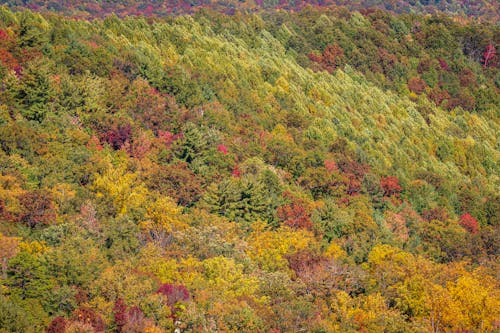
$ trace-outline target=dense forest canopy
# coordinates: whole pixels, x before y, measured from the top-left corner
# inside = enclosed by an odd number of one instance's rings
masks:
[[[396,13],[419,13],[423,14],[444,13],[455,16],[464,17],[474,17],[492,22],[500,21],[500,3],[495,0],[372,0],[236,0],[177,0],[163,1],[107,0],[101,1],[68,0],[60,1],[34,0],[0,0],[0,4],[6,4],[14,8],[28,8],[40,11],[47,11],[62,12],[68,15],[80,17],[103,17],[113,13],[122,16],[130,15],[151,16],[160,16],[193,13],[201,9],[211,9],[229,14],[233,14],[237,12],[243,12],[247,13],[273,9],[281,9],[295,11],[310,7],[322,8],[335,7],[341,7],[351,10],[360,10],[369,8],[385,10]]]
[[[14,9],[0,6],[0,332],[323,332],[498,332],[500,313],[498,270],[500,211],[500,72],[499,68],[500,26],[489,21],[499,4],[493,1],[394,2],[392,11],[364,8],[365,1],[349,2],[357,11],[335,6],[304,6],[302,1],[248,1],[152,2],[150,10],[146,3],[96,2],[95,13],[79,2],[26,1]],[[168,4],[188,15],[157,17],[101,17],[103,7],[120,14],[146,14]],[[484,19],[461,19],[441,13],[423,15],[427,7],[483,12]],[[264,7],[265,11],[224,13],[226,7]],[[181,10],[184,3],[193,6],[209,4],[199,11]],[[32,10],[43,8],[64,12],[70,16]]]

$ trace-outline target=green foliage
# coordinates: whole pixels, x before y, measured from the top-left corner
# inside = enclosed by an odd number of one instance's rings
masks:
[[[497,275],[499,219],[498,66],[481,63],[485,46],[498,42],[498,25],[439,15],[398,15],[378,10],[351,12],[342,8],[307,8],[297,12],[267,10],[259,13],[230,15],[204,10],[194,15],[147,19],[139,17],[77,20],[29,11],[14,12],[0,6],[0,320],[0,332],[42,332],[54,318],[70,332],[106,329],[125,332],[212,331],[229,332],[494,332],[499,305]],[[79,16],[107,5],[148,12],[158,7],[157,2],[138,8],[104,2],[79,8]],[[263,1],[264,8],[289,5],[282,1]],[[258,2],[240,1],[238,7],[253,10]],[[175,286],[169,295],[158,291],[163,284]],[[217,2],[216,6],[237,5],[233,2]],[[385,4],[401,9],[399,1]],[[179,7],[175,13],[191,10]]]

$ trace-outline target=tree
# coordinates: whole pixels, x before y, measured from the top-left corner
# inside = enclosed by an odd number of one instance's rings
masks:
[[[106,324],[99,314],[92,309],[84,306],[79,308],[74,311],[71,318],[73,322],[78,322],[82,324],[86,324],[92,327],[96,333],[100,332],[104,332],[106,328]]]
[[[258,220],[263,220],[272,215],[268,213],[268,209],[273,208],[269,206],[270,199],[267,195],[265,189],[260,181],[245,178],[239,179],[224,179],[218,184],[213,184],[209,186],[201,201],[201,207],[210,209],[208,210],[212,212],[227,217],[230,221],[241,222],[245,228],[249,228],[249,224]]]
[[[466,229],[468,231],[473,234],[477,233],[479,229],[479,225],[477,220],[470,214],[469,213],[465,213],[460,216],[459,221],[460,225]]]
[[[19,250],[18,245],[19,247],[19,241],[22,239],[18,237],[11,237],[5,236],[0,232],[0,255],[2,274],[2,278],[5,280],[7,277],[8,260],[12,258],[17,254]]]
[[[182,308],[181,304],[187,302],[190,298],[190,293],[184,285],[176,285],[167,283],[161,285],[157,291],[157,293],[161,294],[167,298],[166,302],[167,306],[169,306],[174,317],[177,317],[178,313]]]
[[[486,47],[486,48],[483,54],[483,61],[482,59],[483,64],[483,68],[492,67],[496,66],[498,61],[496,53],[496,49],[493,43],[489,43]]]
[[[39,225],[47,225],[55,221],[56,215],[56,210],[52,202],[50,193],[44,190],[35,190],[35,191],[24,193],[19,199],[20,202],[23,208],[19,218],[19,220],[28,226],[33,228]]]
[[[125,326],[127,322],[126,317],[127,306],[122,298],[118,298],[115,302],[114,306],[113,307],[113,313],[115,328],[118,333],[121,333],[123,329],[123,326]]]
[[[64,317],[58,316],[59,317],[55,317],[51,322],[46,332],[49,333],[66,333],[67,321]]]
[[[344,50],[337,44],[330,44],[324,49],[323,54],[319,55],[312,53],[309,54],[309,59],[313,62],[319,64],[320,69],[328,71],[330,73],[334,73],[335,69],[343,64],[345,60],[344,54]]]
[[[399,183],[399,179],[397,177],[393,176],[389,176],[387,177],[382,177],[380,183],[382,188],[384,192],[384,196],[389,197],[394,196],[398,197],[402,190],[402,188]]]
[[[425,90],[427,86],[427,84],[423,80],[418,77],[412,77],[408,82],[408,87],[410,91],[415,93],[418,94],[422,94]]]
[[[312,229],[313,224],[310,218],[310,214],[305,210],[304,206],[297,202],[293,202],[293,203],[278,207],[277,214],[279,218],[283,221],[283,224],[292,228],[297,228]]]
[[[121,124],[109,130],[102,135],[102,141],[107,143],[115,150],[119,149],[126,143],[130,143],[132,136],[132,129],[130,124]]]
[[[179,162],[167,165],[168,166],[161,166],[157,169],[153,169],[153,173],[148,177],[147,184],[149,188],[155,190],[176,200],[179,205],[186,206],[192,206],[200,198],[202,191],[203,178],[191,171],[187,163],[179,161]]]
[[[26,119],[41,122],[43,121],[51,109],[51,103],[55,92],[51,83],[50,78],[51,74],[47,64],[40,61],[33,61],[24,69],[22,78],[20,82],[16,83],[16,86],[11,88],[15,90],[15,95],[19,105],[20,112]]]

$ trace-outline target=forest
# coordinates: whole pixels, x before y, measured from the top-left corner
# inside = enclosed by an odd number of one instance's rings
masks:
[[[497,1],[332,1],[223,1],[111,1],[81,2],[69,1],[9,1],[0,10],[0,333],[182,332],[495,333],[500,329],[500,28]]]

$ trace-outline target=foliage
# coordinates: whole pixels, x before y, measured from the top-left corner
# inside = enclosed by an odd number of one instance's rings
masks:
[[[497,53],[500,33],[498,25],[489,21],[497,17],[496,2],[419,1],[176,1],[147,3],[128,1],[99,2],[9,1],[12,7],[30,6],[31,10],[15,11],[0,6],[0,332],[356,332],[497,332],[500,306],[497,269],[500,214],[498,152],[500,78]],[[48,9],[95,20],[77,19],[35,11]],[[456,14],[419,15],[437,10]],[[142,13],[152,17],[118,17]],[[481,14],[481,19],[463,16]]]

